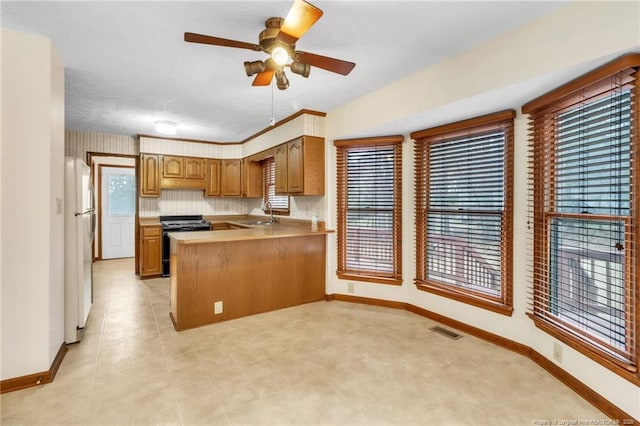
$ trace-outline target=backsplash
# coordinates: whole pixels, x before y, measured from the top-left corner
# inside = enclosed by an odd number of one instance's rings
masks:
[[[290,213],[289,217],[293,218],[309,220],[315,215],[320,220],[327,220],[324,216],[325,208],[325,203],[326,197],[322,196],[298,196],[300,197],[290,196]],[[253,198],[247,200],[247,210],[249,215],[264,215],[262,208],[262,200]]]
[[[203,197],[203,191],[193,190],[162,190],[160,198],[140,198],[140,204],[139,217],[153,217],[163,215],[182,215],[193,214],[212,215],[235,214],[247,214],[247,199],[242,198],[224,197]]]

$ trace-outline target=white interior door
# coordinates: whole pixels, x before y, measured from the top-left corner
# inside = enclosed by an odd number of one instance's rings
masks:
[[[101,166],[101,209],[102,259],[108,259],[130,257],[134,257],[134,246],[135,230],[134,226],[135,208],[135,196],[136,190],[135,169],[127,167],[111,167]]]

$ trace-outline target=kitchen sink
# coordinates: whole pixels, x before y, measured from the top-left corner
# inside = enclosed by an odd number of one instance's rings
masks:
[[[269,221],[265,221],[259,220],[257,221],[246,221],[240,222],[243,224],[253,226],[260,226],[258,225],[265,226],[269,226],[273,224]]]

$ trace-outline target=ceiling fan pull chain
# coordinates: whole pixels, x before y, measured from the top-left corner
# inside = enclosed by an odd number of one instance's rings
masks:
[[[272,79],[271,84],[271,116],[269,120],[269,124],[270,126],[274,126],[275,122],[274,111],[274,88],[273,90],[274,83]]]

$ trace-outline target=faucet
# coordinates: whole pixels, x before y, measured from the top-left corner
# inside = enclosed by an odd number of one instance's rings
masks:
[[[270,222],[272,224],[276,223],[278,222],[277,218],[275,218],[273,214],[272,204],[269,200],[266,204],[266,208],[269,210]]]

